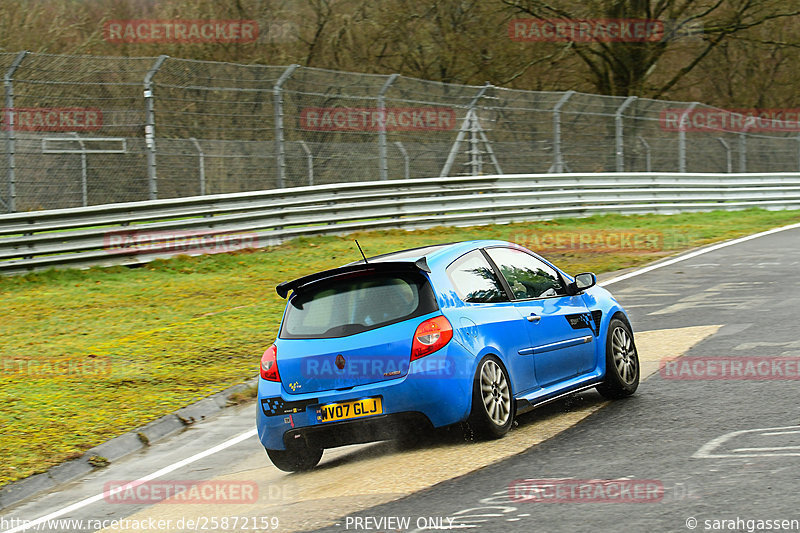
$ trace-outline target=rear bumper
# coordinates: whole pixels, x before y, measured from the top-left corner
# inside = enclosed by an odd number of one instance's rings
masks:
[[[301,440],[311,448],[327,448],[385,440],[394,439],[410,432],[421,432],[432,429],[432,425],[427,417],[421,413],[413,412],[374,416],[367,419],[336,422],[323,425],[295,429],[285,432],[283,438],[285,447],[289,447]]]
[[[394,438],[401,431],[417,428],[443,427],[467,419],[471,406],[474,357],[452,341],[446,348],[412,363],[406,377],[355,387],[341,391],[337,390],[303,394],[287,394],[280,383],[259,379],[257,409],[257,424],[259,439],[266,449],[285,450],[286,443],[299,439],[305,439],[316,447],[327,448]],[[380,396],[383,410],[379,415],[335,422],[320,422],[317,415],[320,405]],[[455,362],[456,371],[442,375],[437,360]]]

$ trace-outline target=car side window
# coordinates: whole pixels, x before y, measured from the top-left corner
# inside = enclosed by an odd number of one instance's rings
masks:
[[[558,274],[552,267],[531,255],[520,250],[509,248],[489,248],[485,249],[511,288],[515,299],[541,298],[565,295],[566,291]]]
[[[508,301],[508,297],[499,280],[489,264],[480,252],[476,250],[464,255],[449,266],[446,271],[458,294],[462,301],[470,303],[484,303]]]

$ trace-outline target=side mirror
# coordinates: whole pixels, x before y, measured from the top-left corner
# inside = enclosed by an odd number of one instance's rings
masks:
[[[572,285],[575,293],[585,290],[592,287],[597,284],[597,278],[595,274],[591,273],[582,273],[575,276],[575,280]]]

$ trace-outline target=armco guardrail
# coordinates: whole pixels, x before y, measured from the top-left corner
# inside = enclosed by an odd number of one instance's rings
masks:
[[[159,257],[268,246],[302,235],[341,234],[361,230],[388,228],[414,229],[442,225],[474,225],[515,222],[604,213],[668,213],[753,207],[784,209],[800,207],[800,174],[705,174],[606,173],[600,174],[578,174],[504,175],[348,183],[210,196],[205,196],[0,215],[0,272],[15,273],[51,267],[143,263]]]

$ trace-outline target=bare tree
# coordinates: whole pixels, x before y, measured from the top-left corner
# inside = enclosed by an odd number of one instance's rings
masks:
[[[571,42],[566,45],[569,54],[578,60],[583,76],[597,93],[622,96],[635,95],[656,98],[666,95],[708,58],[717,47],[741,33],[774,20],[800,16],[800,9],[783,0],[590,0],[585,2],[534,0],[500,0],[511,12],[539,19],[563,19],[574,20],[619,18],[659,20],[665,22],[666,31],[662,40],[637,42]],[[687,42],[679,38],[688,33],[696,33],[695,37]]]

